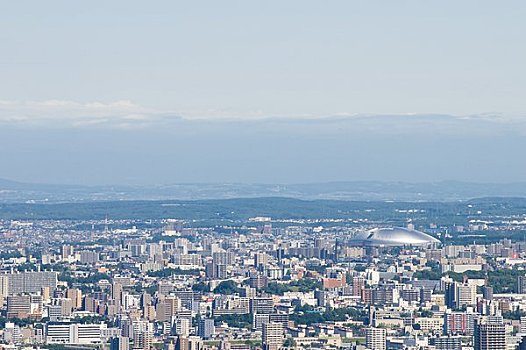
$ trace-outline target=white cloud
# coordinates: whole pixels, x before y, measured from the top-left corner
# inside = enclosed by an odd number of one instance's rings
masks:
[[[35,126],[53,126],[78,127],[101,126],[120,128],[141,127],[163,122],[180,119],[176,114],[141,106],[127,100],[123,100],[111,102],[102,102],[96,101],[84,103],[66,100],[19,101],[0,100],[0,123],[5,124]]]
[[[410,130],[430,129],[430,122],[436,131],[445,130],[465,132],[466,128],[471,129],[480,129],[480,124],[500,125],[516,129],[518,125],[524,125],[526,119],[515,116],[503,116],[497,113],[478,114],[461,116],[413,113],[373,114],[358,114],[346,112],[330,113],[324,115],[306,114],[290,115],[268,114],[261,110],[242,112],[231,108],[199,110],[192,110],[177,112],[156,109],[139,105],[128,100],[121,100],[110,102],[104,102],[96,101],[86,102],[52,99],[53,100],[33,101],[0,100],[0,125],[14,125],[32,127],[106,128],[129,129],[156,126],[164,127],[174,122],[182,119],[205,123],[216,122],[249,123],[253,122],[262,123],[272,122],[277,123],[313,123],[321,125],[331,125],[337,123],[351,125],[355,128],[368,128],[372,130],[382,130],[392,133],[399,129],[404,132]],[[494,131],[491,127],[483,130]]]

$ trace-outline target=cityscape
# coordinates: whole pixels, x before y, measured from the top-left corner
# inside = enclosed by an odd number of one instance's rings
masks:
[[[271,218],[265,207],[280,200],[254,199],[262,206],[251,209],[262,214],[244,218],[176,218],[84,219],[80,210],[76,219],[3,219],[0,224],[1,252],[2,341],[5,347],[138,349],[330,349],[520,349],[526,342],[526,240],[522,239],[526,224],[526,213],[509,215],[513,206],[502,201],[457,203],[456,223],[452,223],[446,204],[390,203],[377,214],[381,207],[371,203],[337,216]]]
[[[90,0],[0,0],[0,350],[526,350],[526,0],[424,0],[221,0]]]

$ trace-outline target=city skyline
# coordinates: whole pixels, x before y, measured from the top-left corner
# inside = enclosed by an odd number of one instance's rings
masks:
[[[379,1],[241,0],[187,2],[122,0],[81,2],[24,0],[0,3],[0,342],[0,350],[517,350],[526,349],[526,143],[526,45],[526,2],[515,0],[504,3],[482,0],[426,2],[414,0]]]

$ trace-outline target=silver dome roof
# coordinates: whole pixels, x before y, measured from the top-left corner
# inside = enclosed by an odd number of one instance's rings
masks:
[[[351,239],[350,243],[353,245],[376,246],[425,246],[432,244],[440,243],[439,240],[425,233],[419,231],[406,229],[407,228],[377,228],[359,233]]]

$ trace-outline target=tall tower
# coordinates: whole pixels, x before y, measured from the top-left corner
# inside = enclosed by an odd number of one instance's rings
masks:
[[[106,215],[104,223],[104,234],[108,234],[109,232],[109,224],[107,215]]]

